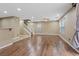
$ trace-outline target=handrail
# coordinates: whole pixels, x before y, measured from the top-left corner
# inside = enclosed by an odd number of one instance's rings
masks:
[[[30,35],[32,34],[25,28],[24,29],[27,33],[28,31],[29,36]]]
[[[25,31],[30,32],[28,34],[32,35],[33,32],[32,32],[26,24],[23,24],[24,28]]]
[[[33,32],[29,29],[29,27],[24,24],[24,26],[29,32]]]

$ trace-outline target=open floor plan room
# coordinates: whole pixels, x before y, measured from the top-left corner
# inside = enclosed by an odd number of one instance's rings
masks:
[[[0,3],[0,56],[79,56],[79,4],[77,3]]]

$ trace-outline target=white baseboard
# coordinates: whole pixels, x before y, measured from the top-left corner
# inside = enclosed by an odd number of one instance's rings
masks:
[[[45,35],[57,35],[61,38],[70,46],[76,51],[79,53],[79,51],[72,46],[66,39],[65,41],[65,37],[64,39],[61,35],[57,34],[48,34],[40,33],[36,33],[34,34]],[[15,42],[20,40],[17,40],[16,39],[20,37],[14,37],[16,38],[12,38],[16,40],[16,41],[11,42],[11,44],[9,41],[9,43],[5,45],[0,47],[0,49],[4,48],[13,44]]]
[[[8,43],[8,44],[1,46],[0,49],[7,47],[13,44],[14,43]]]
[[[60,35],[58,34],[54,34],[42,33],[33,33],[36,35]]]
[[[0,49],[1,49],[11,45],[16,42],[22,40],[22,39],[20,39],[20,37],[14,37],[14,38],[12,38],[11,40],[9,39],[9,40],[5,40],[6,41],[0,42],[0,44],[1,46],[0,46]],[[28,36],[29,38],[30,36]],[[1,45],[2,44],[2,45]]]
[[[63,36],[59,35],[58,35],[61,39],[62,37],[62,41],[63,40],[70,46],[77,52],[79,53],[79,51],[70,44]]]

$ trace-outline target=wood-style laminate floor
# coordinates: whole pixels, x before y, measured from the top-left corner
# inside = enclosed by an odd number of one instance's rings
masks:
[[[24,39],[14,43],[13,45],[7,47],[0,50],[0,55],[3,56],[72,56],[79,55],[77,52],[76,52],[67,44],[58,36],[56,36],[48,35],[50,36],[46,35],[41,35],[43,36],[39,35],[35,35],[30,38]]]

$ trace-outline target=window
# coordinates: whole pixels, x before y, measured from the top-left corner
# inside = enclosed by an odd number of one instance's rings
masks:
[[[65,23],[63,18],[62,21],[61,19],[59,25],[60,23],[60,32],[63,33],[64,31],[65,24],[63,23]]]

